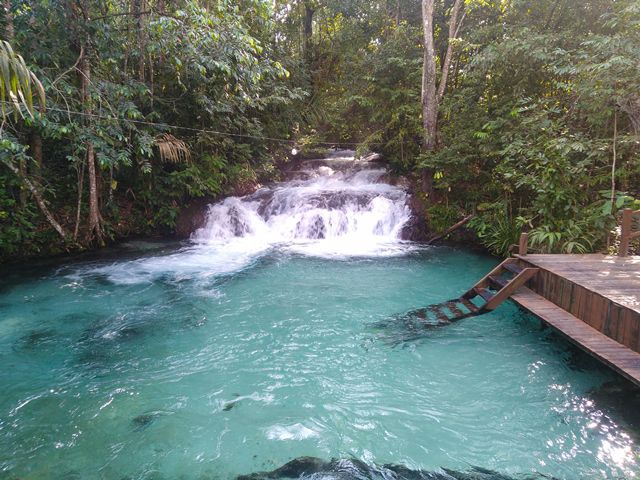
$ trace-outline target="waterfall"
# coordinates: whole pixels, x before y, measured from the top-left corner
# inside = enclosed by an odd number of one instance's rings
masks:
[[[291,180],[260,189],[252,195],[229,198],[209,206],[206,224],[192,235],[192,242],[202,246],[240,243],[256,247],[277,246],[296,252],[313,255],[384,255],[397,252],[402,243],[400,239],[402,230],[412,215],[407,204],[407,193],[403,188],[382,182],[388,172],[378,164],[355,159],[352,151],[343,151],[324,159],[305,162]]]
[[[274,250],[309,256],[337,259],[357,257],[373,257],[401,255],[418,247],[416,243],[401,241],[401,233],[411,216],[406,189],[383,182],[388,172],[379,164],[355,159],[352,152],[339,152],[328,158],[305,162],[290,180],[262,188],[253,194],[242,197],[231,197],[209,206],[205,226],[194,232],[188,245],[167,254],[145,256],[135,260],[104,265],[89,265],[68,275],[76,282],[86,274],[104,276],[112,282],[122,284],[152,283],[160,278],[178,282],[188,279],[204,282],[244,269],[265,254]]]

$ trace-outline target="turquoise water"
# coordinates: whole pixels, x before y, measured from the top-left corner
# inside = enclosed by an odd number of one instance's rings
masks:
[[[65,266],[6,272],[0,293],[0,478],[173,479],[233,478],[238,475],[274,469],[296,457],[353,458],[376,464],[397,463],[413,469],[436,470],[442,467],[465,470],[474,465],[512,475],[538,472],[560,478],[633,478],[638,472],[635,422],[603,395],[601,387],[617,377],[593,363],[509,303],[487,316],[467,319],[447,327],[423,332],[408,331],[392,319],[394,314],[457,296],[496,263],[494,259],[450,248],[413,249],[391,257],[326,259],[276,249],[212,270],[205,254],[190,247],[161,246],[144,254],[133,250],[124,258],[74,262]]]

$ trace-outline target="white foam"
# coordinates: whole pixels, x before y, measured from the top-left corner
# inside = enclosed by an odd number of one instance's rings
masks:
[[[299,423],[288,426],[275,425],[267,429],[266,435],[269,440],[287,441],[294,440],[302,440],[310,438],[318,437],[319,433]]]
[[[248,197],[231,197],[210,206],[204,227],[196,231],[191,238],[192,245],[168,255],[156,256],[85,269],[70,276],[77,280],[85,274],[104,275],[112,282],[122,284],[152,283],[160,277],[178,281],[185,279],[204,281],[245,268],[273,248],[302,255],[339,259],[367,256],[376,257],[402,255],[416,246],[400,240],[402,229],[411,216],[405,189],[380,182],[386,171],[377,167],[368,168],[366,162],[355,162],[351,152],[340,152],[307,172],[308,180],[293,180],[262,189]]]

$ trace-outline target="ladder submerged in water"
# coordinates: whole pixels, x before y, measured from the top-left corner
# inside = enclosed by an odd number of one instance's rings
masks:
[[[505,301],[538,272],[539,268],[521,267],[517,258],[508,258],[496,267],[459,298],[450,300],[406,313],[403,318],[417,318],[428,326],[436,326],[445,325],[468,317],[480,315],[492,311]]]

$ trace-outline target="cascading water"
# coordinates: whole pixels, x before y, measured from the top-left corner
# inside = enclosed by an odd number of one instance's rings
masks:
[[[387,257],[401,255],[420,248],[417,243],[402,241],[401,234],[411,217],[406,189],[383,182],[388,173],[380,163],[354,159],[354,151],[338,151],[328,158],[304,162],[291,180],[262,188],[253,194],[243,197],[231,197],[209,206],[205,226],[193,233],[190,245],[168,254],[77,270],[70,277],[79,278],[85,273],[105,275],[110,281],[120,284],[133,284],[163,279],[203,281],[206,288],[209,280],[238,271],[251,265],[257,259],[274,249],[285,252],[310,256],[336,259],[356,257]]]
[[[405,251],[407,246],[400,239],[403,228],[412,215],[407,205],[407,193],[403,188],[381,182],[387,171],[378,164],[355,160],[353,152],[344,151],[322,160],[306,162],[293,180],[260,189],[256,193],[242,198],[232,197],[210,206],[205,226],[194,233],[192,240],[202,246],[219,246],[240,243],[245,251],[266,248],[276,245],[289,250],[307,254],[323,256],[388,255]]]

